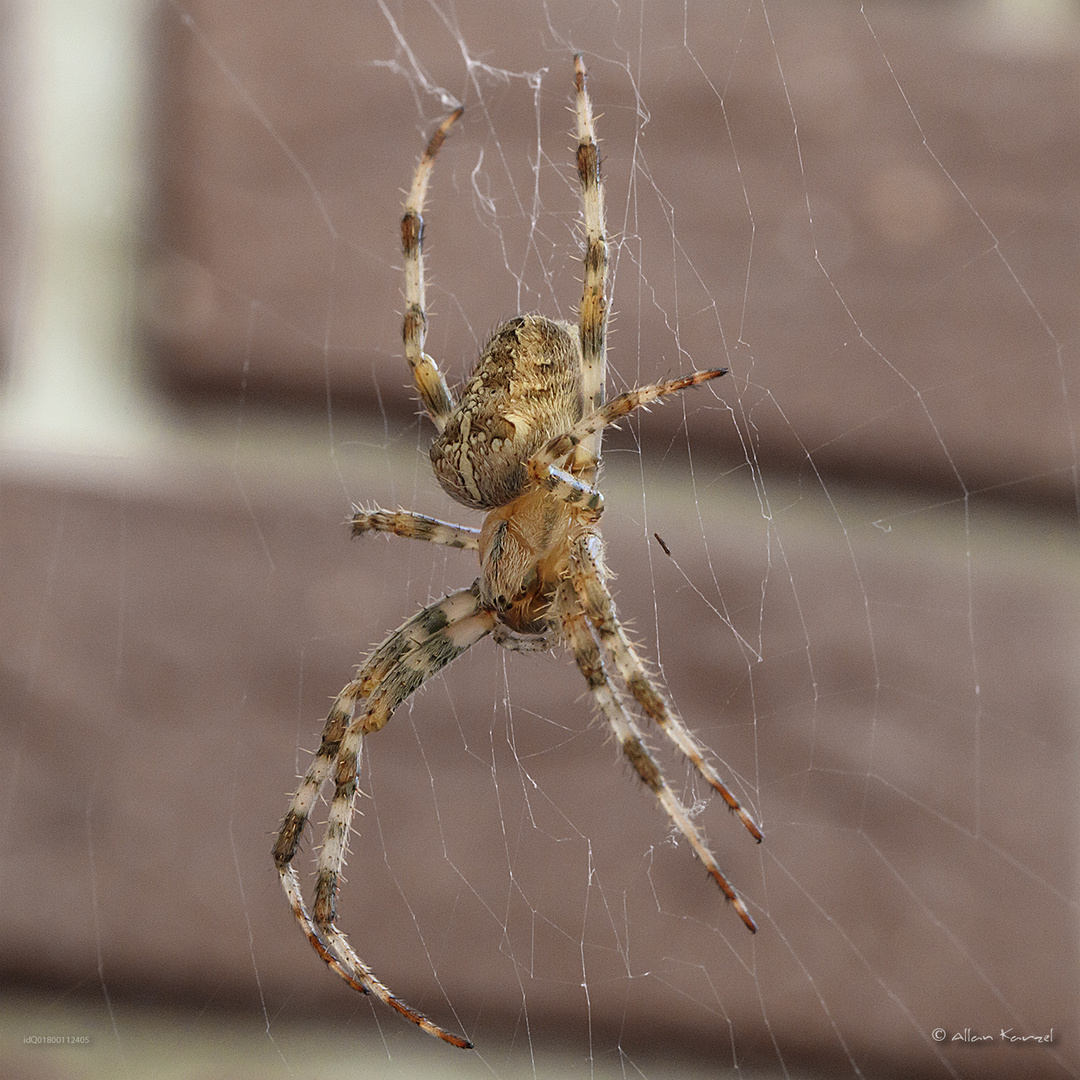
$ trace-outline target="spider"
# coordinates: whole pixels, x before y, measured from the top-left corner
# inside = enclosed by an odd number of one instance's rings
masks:
[[[416,170],[401,225],[405,280],[404,349],[421,400],[438,433],[429,453],[437,480],[458,503],[487,513],[480,529],[450,524],[408,511],[353,510],[352,535],[381,532],[479,552],[480,576],[470,587],[449,594],[408,619],[375,650],[331,705],[318,751],[289,805],[272,853],[292,910],[316,952],[350,987],[374,995],[425,1031],[458,1047],[471,1048],[471,1042],[440,1027],[389,991],[360,957],[335,922],[338,883],[346,858],[363,738],[383,728],[401,702],[486,634],[510,651],[545,650],[565,642],[626,757],[751,931],[757,930],[746,906],[722,872],[699,829],[662,774],[625,702],[626,693],[718,793],[758,842],[763,834],[707,759],[707,751],[671,709],[625,634],[607,586],[599,527],[604,502],[596,485],[603,428],[647,404],[726,374],[716,368],[631,390],[606,402],[607,250],[599,160],[583,58],[574,56],[579,178],[585,238],[584,285],[578,326],[532,314],[520,315],[496,329],[456,403],[435,361],[423,351],[426,333],[422,211],[436,155],[463,109],[446,116],[429,141]],[[325,834],[318,856],[313,908],[309,914],[292,861],[314,805],[325,782],[334,783]]]

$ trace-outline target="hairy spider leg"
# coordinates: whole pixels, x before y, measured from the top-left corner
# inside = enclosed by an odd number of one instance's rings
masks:
[[[424,222],[422,214],[435,159],[450,129],[464,111],[459,108],[444,119],[430,140],[419,162],[406,203],[401,228],[405,281],[405,309],[403,321],[403,338],[406,354],[422,403],[438,431],[442,431],[454,407],[454,402],[444,377],[434,360],[423,351],[427,329],[423,253]]]
[[[587,91],[585,66],[581,53],[574,56],[575,74],[575,106],[579,143],[576,157],[580,185],[585,241],[583,292],[579,319],[582,355],[582,385],[585,413],[591,413],[604,402],[606,381],[606,335],[608,312],[606,285],[608,266],[603,190],[592,106]],[[600,456],[602,429],[598,429],[591,436],[575,472],[582,472],[587,480],[595,480],[596,465]]]
[[[414,615],[373,652],[357,676],[339,693],[328,714],[320,747],[287,812],[274,847],[273,856],[288,900],[310,943],[327,964],[354,989],[373,994],[424,1030],[458,1047],[471,1048],[469,1041],[443,1029],[393,995],[354,951],[347,938],[334,924],[338,880],[345,861],[363,736],[382,729],[402,701],[494,627],[495,615],[481,608],[475,586],[451,594]],[[322,786],[333,774],[334,788],[327,825],[318,858],[313,914],[308,913],[292,862],[306,821]]]
[[[643,742],[640,731],[621,701],[606,672],[600,648],[588,619],[572,598],[566,598],[560,606],[565,636],[577,664],[587,682],[600,710],[610,726],[623,752],[642,780],[654,793],[673,824],[686,839],[697,856],[735,908],[743,922],[753,933],[757,927],[744,902],[722,872],[702,833],[692,821],[687,811],[667,783],[659,766]]]
[[[571,563],[572,578],[576,594],[607,655],[613,662],[626,686],[645,714],[695,767],[700,775],[716,790],[758,843],[763,835],[758,825],[722,780],[716,770],[705,758],[706,749],[694,736],[656,688],[618,619],[613,599],[603,580],[599,537],[586,534],[576,546]]]
[[[479,609],[476,584],[469,588],[452,593],[414,615],[388,637],[384,643],[372,652],[357,674],[336,697],[327,716],[319,748],[291,802],[274,847],[274,860],[279,869],[289,864],[295,855],[305,825],[320,791],[339,756],[341,745],[360,700],[369,696],[382,684],[395,665],[406,662],[434,636],[444,633],[447,628],[475,615]]]
[[[603,508],[603,496],[586,478],[590,472],[583,468],[580,475],[558,467],[555,462],[572,458],[579,463],[583,452],[587,457],[590,437],[637,409],[645,407],[672,394],[724,375],[728,369],[723,368],[696,372],[678,379],[638,387],[619,395],[587,415],[569,430],[554,437],[529,460],[528,469],[531,478],[538,484],[557,495],[566,502],[579,505],[591,520],[598,520]],[[577,469],[582,467],[575,463],[570,466]]]
[[[345,939],[335,929],[334,936],[342,938],[342,942],[334,941],[335,947],[342,948],[346,958],[345,964],[339,962],[320,936],[320,930],[312,921],[305,906],[299,881],[293,867],[287,867],[281,874],[281,880],[290,904],[311,945],[328,966],[353,989],[364,994],[372,994],[426,1032],[458,1048],[473,1049],[473,1044],[463,1037],[447,1031],[404,1002],[390,991],[359,958]]]
[[[574,507],[588,522],[595,522],[599,520],[604,508],[604,499],[602,493],[591,484],[567,471],[552,464],[539,464],[534,457],[529,465],[530,475],[534,482],[560,500]]]
[[[374,506],[369,512],[354,505],[354,515],[350,521],[353,536],[357,537],[369,532],[391,533],[398,536],[455,548],[476,550],[479,545],[480,529],[452,524],[411,511],[387,511]]]

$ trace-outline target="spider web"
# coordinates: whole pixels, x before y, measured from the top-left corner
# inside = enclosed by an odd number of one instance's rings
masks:
[[[590,9],[554,2],[518,12],[383,0],[279,10],[276,34],[255,34],[261,14],[172,2],[156,29],[192,61],[188,96],[229,114],[197,161],[239,178],[221,219],[146,228],[145,321],[219,404],[173,408],[160,444],[130,452],[116,515],[62,484],[58,511],[17,502],[4,569],[23,567],[24,520],[43,519],[39,575],[7,597],[34,632],[8,651],[10,716],[4,760],[8,968],[36,994],[4,1013],[10,1047],[29,1034],[91,1034],[91,1050],[61,1050],[72,1069],[167,1073],[164,1047],[195,1071],[255,1060],[261,1075],[685,1076],[733,1071],[789,1075],[1077,1075],[1076,675],[1078,594],[1076,235],[1060,207],[1075,201],[1074,110],[1047,106],[1029,86],[1060,87],[1077,51],[1075,11],[1014,14],[1009,5],[658,4]],[[461,1056],[336,984],[293,926],[267,855],[295,773],[304,771],[329,700],[365,650],[419,606],[473,580],[470,555],[397,540],[345,544],[340,522],[352,503],[398,506],[475,525],[433,482],[400,351],[397,205],[424,138],[453,105],[467,110],[437,161],[427,221],[431,353],[457,383],[498,321],[530,309],[573,320],[580,291],[580,238],[569,112],[573,50],[585,52],[604,159],[613,305],[608,392],[722,363],[732,374],[605,435],[603,527],[619,610],[676,704],[766,833],[757,847],[653,733],[663,765],[761,927],[752,938],[616,753],[568,656],[512,655],[482,643],[452,665],[365,744],[356,827],[338,915],[360,953],[393,990],[478,1046]],[[65,841],[37,904],[23,896],[41,822]],[[57,664],[67,621],[116,628],[84,656]],[[49,806],[33,792],[50,739],[72,745]],[[77,548],[107,545],[113,574],[89,585],[75,575]],[[133,555],[140,543],[173,551],[192,593]],[[63,729],[82,684],[119,703]],[[225,375],[202,358],[209,339],[227,359]],[[241,238],[231,249],[212,238],[232,223]]]

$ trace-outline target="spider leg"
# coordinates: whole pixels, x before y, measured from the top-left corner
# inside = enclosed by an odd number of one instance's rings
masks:
[[[305,825],[323,784],[329,779],[334,764],[339,759],[343,739],[350,727],[359,701],[370,696],[385,683],[390,672],[397,666],[416,662],[416,654],[426,647],[431,650],[433,640],[445,650],[454,643],[451,634],[468,619],[486,617],[478,602],[478,587],[474,584],[471,588],[452,593],[411,617],[372,653],[354,678],[343,688],[334,701],[326,719],[319,749],[292,800],[274,845],[274,861],[281,870],[294,858]],[[445,658],[430,674],[433,674],[462,651],[458,650]]]
[[[478,549],[480,530],[447,523],[415,512],[400,510],[393,512],[376,507],[368,512],[354,505],[354,515],[350,522],[354,538],[369,532],[384,532],[404,537],[462,549]]]
[[[604,667],[601,652],[589,623],[572,596],[565,596],[561,606],[565,635],[579,668],[626,756],[642,780],[655,794],[674,825],[689,842],[693,850],[735,908],[743,922],[754,933],[757,928],[742,899],[724,876],[702,833],[692,821],[687,811],[667,783],[659,766],[644,744],[639,729],[624,707],[610,682]]]
[[[553,463],[587,447],[590,437],[638,408],[645,407],[672,394],[727,374],[727,368],[698,371],[678,379],[641,386],[620,394],[584,417],[568,431],[554,437],[529,460],[530,474],[539,475]]]
[[[607,654],[613,661],[628,689],[643,711],[691,762],[703,778],[716,790],[754,838],[759,843],[763,836],[758,825],[722,780],[716,770],[705,758],[707,751],[672,710],[649,676],[618,619],[613,599],[602,579],[599,536],[586,536],[576,547],[571,565],[574,588],[588,620],[594,628]]]
[[[535,457],[529,461],[528,469],[532,480],[567,504],[577,507],[586,521],[596,522],[602,514],[604,502],[601,492],[594,486],[569,472],[550,463],[543,463]]]
[[[281,872],[281,880],[286,894],[300,924],[314,949],[334,972],[356,991],[365,994],[372,994],[426,1032],[462,1049],[473,1049],[473,1044],[465,1038],[446,1031],[393,994],[355,953],[343,935],[335,930],[334,934],[342,940],[334,942],[335,948],[341,948],[346,959],[345,963],[340,962],[322,940],[321,931],[313,922],[307,910],[295,870],[290,866]]]
[[[401,227],[405,280],[405,310],[403,322],[403,338],[406,355],[422,402],[438,431],[442,431],[454,407],[453,399],[444,377],[433,359],[423,351],[427,327],[423,256],[423,241],[424,225],[422,214],[435,158],[452,126],[462,114],[463,109],[459,108],[444,119],[430,140],[419,162],[405,206]]]
[[[580,183],[585,242],[583,294],[579,318],[582,353],[582,384],[586,413],[598,409],[604,400],[606,376],[606,337],[607,315],[606,281],[608,265],[603,194],[593,112],[586,86],[586,73],[582,55],[577,53],[574,58],[576,111],[578,135],[577,164]],[[582,464],[588,479],[594,479],[596,462],[600,455],[602,429],[596,429],[585,449]]]
[[[373,652],[357,676],[338,694],[327,718],[320,748],[291,803],[272,852],[289,904],[313,947],[326,963],[354,989],[374,995],[425,1031],[461,1048],[470,1048],[472,1043],[441,1028],[393,995],[356,954],[345,935],[334,925],[337,884],[345,861],[363,736],[382,729],[400,703],[450,662],[493,629],[495,616],[479,604],[477,585],[449,595],[413,616]],[[314,906],[309,914],[292,862],[305,824],[322,786],[332,773],[335,786],[323,843],[319,851]]]
[[[603,497],[591,481],[596,462],[589,458],[590,439],[605,427],[635,410],[674,393],[726,374],[727,368],[696,372],[675,380],[639,387],[621,394],[586,416],[569,430],[554,437],[528,461],[528,471],[532,480],[567,503],[578,507],[585,520],[597,521],[603,510]],[[577,475],[555,465],[561,459],[582,474]]]

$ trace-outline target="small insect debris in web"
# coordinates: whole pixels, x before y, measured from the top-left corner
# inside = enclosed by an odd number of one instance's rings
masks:
[[[659,544],[663,551],[667,556],[671,557],[671,552],[664,540],[659,534],[654,532],[653,536]]]

